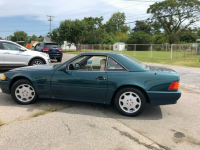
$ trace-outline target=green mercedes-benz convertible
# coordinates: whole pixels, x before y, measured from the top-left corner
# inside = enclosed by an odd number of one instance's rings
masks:
[[[181,92],[178,90],[180,77],[176,72],[170,69],[146,65],[126,55],[113,53],[83,53],[59,65],[48,65],[25,67],[14,69],[7,72],[1,77],[0,87],[4,93],[11,94],[13,100],[20,104],[29,104],[34,102],[39,98],[47,98],[91,102],[109,104],[113,102],[118,110],[124,115],[131,116],[135,116],[139,114],[144,110],[146,103],[150,103],[152,105],[158,105],[175,104],[181,96]]]

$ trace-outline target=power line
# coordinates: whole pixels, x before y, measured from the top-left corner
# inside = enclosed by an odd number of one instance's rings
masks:
[[[48,18],[49,16],[49,20],[47,21],[50,21],[50,39],[51,37],[51,23],[53,20],[51,19],[55,16],[47,15]]]

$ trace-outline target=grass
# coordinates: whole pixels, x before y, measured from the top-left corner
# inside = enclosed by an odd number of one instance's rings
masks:
[[[33,114],[32,115],[31,117],[36,117],[47,114],[48,113],[49,113],[60,110],[71,107],[73,106],[68,105],[70,106],[60,107],[54,108],[50,107],[45,109],[45,110],[40,111]]]
[[[128,55],[137,59],[143,62],[152,63],[157,63],[171,65],[183,66],[192,67],[196,67],[200,68],[200,55],[196,55],[194,51],[193,52],[189,51],[173,51],[172,60],[171,59],[171,52],[169,51],[165,52],[167,51],[130,51],[115,51],[117,53],[122,53]],[[92,52],[90,51],[97,52],[112,52],[114,51],[105,50],[89,50],[85,49],[87,50],[82,50],[81,52],[71,51],[63,51],[64,53],[75,54],[79,54],[85,52]]]

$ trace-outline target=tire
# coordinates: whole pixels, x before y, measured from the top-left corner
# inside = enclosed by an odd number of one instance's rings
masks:
[[[62,62],[62,58],[57,58],[57,62]]]
[[[117,93],[114,99],[114,103],[116,107],[120,113],[126,116],[132,116],[130,117],[136,116],[140,114],[141,114],[145,107],[146,103],[146,96],[139,90],[135,88],[123,88]]]
[[[30,66],[42,65],[45,64],[43,60],[41,59],[35,59],[31,61]]]
[[[17,81],[12,85],[11,90],[11,95],[14,101],[18,103],[23,105],[30,104],[35,102],[37,98],[37,94],[33,86],[29,81],[24,79],[21,79]],[[25,89],[22,89],[23,88]]]

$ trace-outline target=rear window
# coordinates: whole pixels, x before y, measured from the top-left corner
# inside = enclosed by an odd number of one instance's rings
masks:
[[[59,45],[55,43],[45,43],[46,47],[45,45],[45,48],[61,48],[60,45]]]

